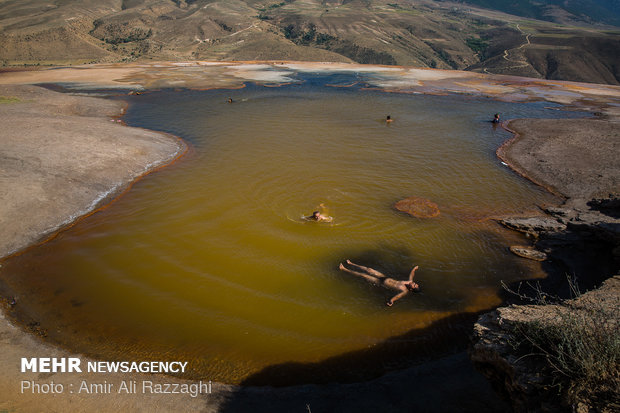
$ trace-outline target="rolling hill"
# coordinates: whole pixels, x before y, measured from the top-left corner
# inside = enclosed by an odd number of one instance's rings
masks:
[[[464,0],[460,2],[500,11],[518,16],[559,23],[568,24],[599,25],[603,24],[620,25],[620,0],[548,0],[544,1],[536,0],[523,0],[519,1],[509,0]]]
[[[550,1],[551,6],[544,8],[537,2],[496,1],[493,10],[486,0],[470,0],[458,3],[423,0],[232,0],[225,1],[206,0],[0,0],[0,63],[5,66],[28,65],[54,65],[151,60],[284,60],[331,61],[455,69],[545,78],[615,84],[620,83],[620,29],[614,26],[618,0],[597,1],[599,8],[587,9],[590,0]],[[584,5],[581,9],[569,8],[574,2]]]

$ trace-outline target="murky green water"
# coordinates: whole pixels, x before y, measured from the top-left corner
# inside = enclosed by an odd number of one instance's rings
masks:
[[[236,383],[270,365],[287,362],[314,362],[369,347],[413,329],[423,329],[455,313],[480,311],[498,305],[499,281],[531,277],[533,269],[506,251],[513,235],[484,217],[530,210],[552,198],[511,172],[496,159],[494,151],[509,135],[487,122],[496,111],[504,118],[565,116],[562,112],[546,110],[542,104],[512,104],[465,97],[392,94],[358,89],[325,87],[323,83],[351,82],[347,78],[312,78],[303,84],[276,88],[253,86],[231,91],[163,91],[132,97],[126,123],[170,132],[185,138],[192,148],[182,160],[145,178],[111,206],[82,221],[52,241],[3,263],[1,271],[6,290],[18,295],[23,316],[39,322],[50,338],[75,350],[107,359],[170,359],[191,361],[191,376]],[[413,265],[419,265],[417,279],[424,289],[389,308],[384,305],[392,293],[337,270],[338,264],[348,258],[404,280]],[[425,221],[394,211],[392,203],[409,196],[425,197],[438,204],[442,215]],[[331,224],[300,220],[322,202],[334,220]],[[390,124],[382,122],[389,113],[396,120]]]

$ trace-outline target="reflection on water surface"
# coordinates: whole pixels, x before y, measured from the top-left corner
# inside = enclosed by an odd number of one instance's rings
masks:
[[[315,362],[368,347],[457,313],[479,311],[497,305],[498,281],[529,277],[533,270],[506,252],[507,237],[515,237],[484,217],[533,209],[535,204],[552,200],[547,194],[508,171],[496,158],[493,151],[509,135],[487,121],[498,111],[504,119],[518,117],[555,117],[567,114],[544,109],[542,104],[512,104],[464,97],[391,94],[357,88],[333,88],[324,84],[352,85],[357,79],[342,75],[307,78],[305,83],[273,88],[250,85],[240,90],[187,91],[161,91],[133,97],[125,121],[130,125],[166,131],[185,138],[193,149],[179,162],[144,179],[110,207],[82,221],[47,244],[4,262],[1,272],[8,289],[20,296],[25,317],[38,320],[51,338],[79,351],[105,358],[190,360],[192,376],[236,383],[269,365],[286,362]],[[420,265],[417,278],[424,292],[405,298],[390,309],[384,303],[393,294],[338,270],[338,262],[348,259],[377,268],[396,278],[405,278],[413,265]],[[393,210],[392,203],[409,196],[425,197],[439,205],[442,214],[430,220],[416,219]],[[332,224],[302,221],[322,202],[334,220]],[[383,121],[388,114],[396,121],[388,125]]]

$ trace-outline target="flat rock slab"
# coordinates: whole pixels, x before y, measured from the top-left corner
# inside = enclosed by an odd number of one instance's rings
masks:
[[[432,218],[440,215],[440,210],[436,204],[427,199],[418,197],[408,197],[394,204],[394,208],[397,210],[418,218]]]
[[[543,261],[547,259],[547,255],[543,252],[539,251],[534,248],[526,246],[512,246],[509,248],[512,253],[521,257],[537,261]]]
[[[509,218],[498,220],[501,224],[511,229],[527,233],[556,232],[562,231],[566,229],[566,225],[553,218],[541,216],[539,217],[513,218]]]
[[[9,103],[0,104],[0,117],[2,124],[0,131],[0,230],[0,258],[13,253],[47,236],[93,210],[108,198],[118,194],[133,180],[158,166],[171,161],[184,150],[184,144],[176,138],[165,134],[124,126],[110,117],[122,115],[124,106],[122,102],[55,92],[35,86],[0,86],[0,96],[12,97]]]
[[[571,198],[591,199],[596,194],[616,192],[620,186],[620,138],[620,123],[607,121],[600,119],[518,119],[509,122],[509,127],[518,134],[518,138],[510,140],[500,148],[498,154],[503,155],[512,167],[533,181]]]

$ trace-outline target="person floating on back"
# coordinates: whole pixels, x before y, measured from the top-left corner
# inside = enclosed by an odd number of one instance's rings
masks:
[[[394,302],[400,299],[411,292],[419,291],[420,289],[419,285],[413,281],[416,270],[420,267],[416,266],[411,270],[408,281],[399,281],[388,277],[382,273],[374,269],[355,264],[349,260],[346,260],[346,263],[351,266],[360,271],[357,271],[347,268],[341,263],[339,267],[340,270],[348,272],[366,279],[375,285],[379,285],[394,290],[399,291],[400,292],[385,303],[389,306],[392,306]]]

